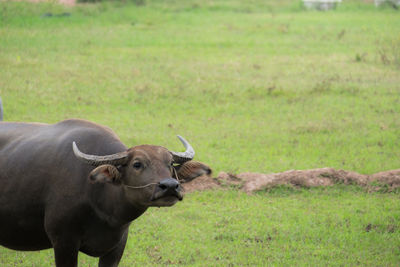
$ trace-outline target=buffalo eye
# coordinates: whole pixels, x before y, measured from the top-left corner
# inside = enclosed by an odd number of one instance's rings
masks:
[[[134,162],[133,164],[133,168],[137,170],[142,169],[143,165],[142,163],[137,161],[138,162]]]

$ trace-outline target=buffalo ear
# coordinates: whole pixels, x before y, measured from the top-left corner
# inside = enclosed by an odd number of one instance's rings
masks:
[[[212,171],[210,167],[200,162],[194,161],[187,161],[181,165],[175,166],[175,167],[177,171],[177,175],[180,181],[183,182],[188,182],[200,176],[205,175],[209,175],[213,172]]]
[[[89,179],[91,183],[120,183],[121,174],[115,166],[107,164],[98,167],[91,171],[89,175]]]

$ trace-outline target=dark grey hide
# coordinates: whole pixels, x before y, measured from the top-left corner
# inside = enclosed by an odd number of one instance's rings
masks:
[[[143,145],[128,149],[110,129],[87,121],[79,120],[68,120],[52,125],[33,123],[18,123],[0,122],[0,244],[8,248],[18,250],[38,250],[54,248],[56,266],[76,266],[78,251],[99,258],[99,266],[117,266],[122,256],[128,235],[128,229],[131,222],[142,214],[151,206],[170,206],[182,199],[180,185],[175,178],[171,166],[173,159],[171,152],[160,146]],[[122,163],[102,162],[90,165],[76,157],[71,146],[74,140],[81,152],[93,155],[109,155],[121,152],[126,153],[127,157]],[[196,170],[199,174],[210,171],[204,164],[203,171]],[[150,183],[152,184],[139,190],[128,186],[139,187]]]

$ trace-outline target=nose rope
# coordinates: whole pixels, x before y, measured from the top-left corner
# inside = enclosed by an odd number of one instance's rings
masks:
[[[179,178],[176,170],[175,167],[172,167],[173,170],[175,175],[176,179],[180,185],[181,182]]]
[[[131,186],[125,185],[126,187],[134,189],[139,189],[147,187],[152,185],[156,185],[159,183],[151,183],[141,186]]]
[[[142,186],[131,186],[125,185],[126,187],[134,189],[138,189],[145,188],[152,185],[156,185],[160,183],[150,183]],[[173,166],[172,168],[175,174],[176,178],[180,185],[180,181],[176,170]]]

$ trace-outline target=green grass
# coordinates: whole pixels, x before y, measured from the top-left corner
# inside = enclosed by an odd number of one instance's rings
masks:
[[[7,121],[36,121],[52,123],[71,117],[85,118],[111,127],[127,145],[146,143],[162,145],[177,150],[181,148],[175,134],[185,136],[197,151],[196,159],[211,164],[216,174],[220,171],[241,172],[247,171],[268,172],[325,167],[341,168],[367,174],[399,168],[400,150],[400,17],[398,11],[388,8],[378,8],[360,1],[344,1],[335,11],[321,12],[303,10],[299,1],[268,1],[210,0],[164,1],[148,0],[145,5],[139,6],[119,2],[63,7],[58,5],[0,2],[0,91]],[[170,209],[153,209],[134,223],[123,266],[177,263],[202,266],[217,265],[340,265],[395,266],[399,264],[398,194],[372,194],[344,189],[291,191],[285,190],[249,196],[233,191],[197,193],[189,196],[184,202]],[[53,261],[51,251],[28,253],[15,252],[0,248],[0,264],[44,266]],[[81,255],[81,264],[86,266],[96,261]],[[72,16],[42,17],[49,12],[57,15],[68,11]],[[369,223],[372,230],[366,232]]]
[[[356,187],[336,186],[328,189],[292,190],[285,188],[279,188],[251,196],[235,191],[213,191],[189,194],[183,202],[171,208],[165,209],[152,208],[146,214],[135,221],[130,231],[130,237],[120,266],[149,266],[174,264],[184,266],[316,266],[398,266],[400,259],[400,214],[398,194],[367,193]],[[17,252],[1,249],[0,264],[4,266],[40,266],[49,265],[53,260],[52,251],[30,252]],[[97,260],[80,254],[80,266],[97,266]]]
[[[139,7],[119,4],[85,5],[70,9],[46,4],[30,5],[19,3],[2,3],[1,35],[0,92],[4,100],[6,120],[54,122],[71,117],[86,118],[109,126],[117,132],[126,144],[153,143],[176,148],[175,134],[185,135],[195,146],[200,160],[211,162],[215,170],[246,171],[250,170],[268,172],[329,166],[369,173],[398,167],[399,149],[399,67],[394,64],[385,64],[379,59],[382,46],[398,41],[400,20],[397,12],[387,9],[364,8],[360,10],[343,7],[343,11],[321,12],[304,11],[295,3],[272,6],[254,1],[252,10],[246,11],[251,5],[233,1],[218,1],[163,4],[164,1],[149,1],[148,5]],[[42,14],[49,12],[59,14],[66,11],[72,13],[70,17],[43,18]]]

